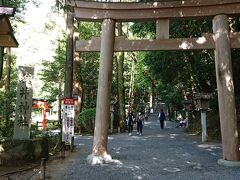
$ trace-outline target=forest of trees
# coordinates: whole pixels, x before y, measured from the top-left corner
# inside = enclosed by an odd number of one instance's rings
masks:
[[[193,100],[196,93],[209,93],[213,96],[210,101],[210,110],[207,114],[207,126],[209,135],[215,138],[220,138],[220,130],[218,112],[218,106],[214,54],[214,50],[190,50],[186,51],[165,51],[143,52],[114,53],[114,61],[112,88],[111,101],[117,102],[115,114],[115,128],[120,127],[123,131],[125,116],[125,106],[129,105],[136,111],[139,104],[147,105],[150,101],[151,96],[153,100],[153,105],[158,101],[166,103],[170,114],[173,119],[174,111],[181,111],[183,108],[183,99],[187,97],[188,99]],[[78,122],[81,128],[92,132],[96,104],[98,72],[99,64],[99,53],[94,52],[86,53],[74,53],[73,76],[73,94],[78,95],[78,103],[77,107],[78,113]],[[58,100],[63,96],[65,79],[66,61],[66,44],[67,36],[63,31],[56,44],[54,60],[43,59],[43,71],[38,75],[44,84],[42,90],[44,92],[48,92],[49,95],[45,97],[50,103]],[[4,73],[0,85],[0,136],[11,136],[12,132],[16,90],[16,67],[14,63],[15,56],[12,54],[10,59],[7,54],[4,57]],[[212,33],[212,24],[211,20],[186,20],[184,21],[170,21],[170,38],[195,37],[199,37],[203,33]],[[116,36],[124,36],[130,39],[138,39],[142,38],[155,39],[155,22],[136,23],[127,23],[117,24]],[[96,22],[92,23],[83,22],[74,24],[74,39],[80,39],[89,40],[93,36],[100,36],[101,32],[101,24]],[[240,70],[240,53],[239,49],[232,49],[232,55],[234,79],[238,125],[240,124],[240,80],[237,74]],[[200,130],[200,113],[194,110],[194,106],[190,114],[190,128],[188,129],[196,132]],[[7,0],[2,5],[17,7],[18,12],[24,10],[24,5],[28,1]],[[239,17],[229,19],[230,27],[232,32],[236,32],[240,30],[240,21]],[[50,21],[46,23],[46,32],[51,30],[56,27],[54,23]],[[7,83],[7,63],[11,63],[11,78]],[[14,21],[22,21],[21,16],[15,16]],[[60,5],[58,2],[55,12],[59,9]],[[62,7],[67,12],[69,8],[64,8],[64,3]],[[10,88],[6,85],[10,82]]]

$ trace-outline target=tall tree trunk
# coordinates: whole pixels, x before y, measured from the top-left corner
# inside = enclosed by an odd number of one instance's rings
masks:
[[[106,158],[107,156],[108,130],[109,126],[110,108],[110,101],[111,89],[112,79],[113,57],[114,50],[115,30],[115,21],[111,19],[104,19],[102,25],[101,43],[100,64],[99,70],[98,87],[96,114],[95,122],[94,137],[93,149],[92,153],[94,156]]]
[[[4,48],[2,47],[0,47],[0,80],[2,80],[3,70],[3,62],[4,52]]]
[[[74,83],[73,90],[74,95],[76,95],[78,99],[77,98],[76,113],[76,118],[77,116],[81,111],[82,107],[83,91],[83,83],[81,73],[81,62],[79,57],[79,53],[75,53],[74,62],[74,68],[73,79]]]
[[[151,80],[151,90],[152,100],[152,104],[155,111],[156,106],[155,108],[156,102],[156,88],[155,84],[153,80]]]
[[[118,89],[118,93],[119,111],[119,126],[121,131],[123,131],[125,127],[125,122],[124,124],[125,116],[125,96],[124,79],[123,73],[124,71],[123,67],[124,61],[124,54],[125,53],[121,52],[118,57],[117,60],[117,77]],[[120,23],[118,23],[118,35],[121,36],[122,36],[122,24]]]
[[[3,63],[4,49],[3,47],[0,47],[0,80],[2,80],[3,67]],[[0,0],[0,6],[3,6],[3,0]]]
[[[79,59],[79,57],[76,60],[75,58],[74,65],[74,88],[73,86],[74,90],[73,89],[74,93],[76,93],[78,97],[78,101],[77,108],[78,112],[80,112],[82,107],[82,103],[83,91],[83,85],[81,73],[81,63]],[[78,56],[80,55],[76,55]]]
[[[80,58],[80,54],[79,52],[75,52],[75,47],[73,47],[74,49],[74,55],[73,72],[73,82],[74,80],[73,93],[78,96],[77,104],[76,118],[78,114],[80,111],[81,113],[83,98],[83,82],[81,74],[81,67],[82,63]],[[80,33],[74,32],[74,41],[78,40],[79,34]],[[76,26],[79,27],[79,24],[81,23],[77,23]]]
[[[73,10],[69,8],[66,4],[71,1],[67,0],[65,0],[66,10],[66,27],[67,37],[66,56],[66,65],[65,80],[64,93],[64,97],[67,98],[72,98],[73,80],[73,30],[74,32],[73,23]],[[65,156],[65,144],[62,138],[61,143],[62,141],[62,146],[61,157],[64,158]],[[72,141],[71,143],[73,143]]]
[[[68,10],[66,14],[66,22],[67,30],[66,28],[67,34],[67,39],[66,56],[66,70],[65,81],[64,96],[68,98],[72,98],[73,80],[73,12],[70,10]]]
[[[129,96],[129,107],[128,111],[132,111],[133,110],[134,98],[134,85],[135,79],[134,81],[135,77],[135,59],[133,59],[131,65],[131,74],[130,81]]]
[[[9,101],[10,88],[10,84],[11,76],[10,78],[11,70],[11,50],[10,48],[6,48],[6,52],[7,56],[6,61],[6,73],[5,88],[6,104],[6,109],[5,113],[6,119],[6,127],[8,128],[10,124],[9,125],[10,121],[10,113],[9,106],[10,102]]]
[[[62,102],[61,98],[62,94],[62,85],[61,81],[59,81],[58,86],[58,119],[61,130],[61,135],[62,133],[62,127],[61,129],[62,125],[62,120],[61,122],[62,116],[62,105],[61,107]]]

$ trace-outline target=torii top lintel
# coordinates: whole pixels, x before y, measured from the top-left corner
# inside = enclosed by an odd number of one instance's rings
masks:
[[[192,19],[207,18],[211,18],[216,15],[221,14],[225,14],[231,16],[236,16],[240,15],[240,0],[187,0],[185,1],[172,1],[162,2],[140,3],[104,3],[94,2],[72,1],[70,5],[74,7],[75,17],[77,20],[86,21],[101,21],[104,19],[113,19],[117,21],[123,22],[138,21],[144,21],[158,19]]]

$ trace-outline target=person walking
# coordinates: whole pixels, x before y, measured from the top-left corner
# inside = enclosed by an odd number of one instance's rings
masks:
[[[137,135],[138,133],[141,137],[142,133],[143,126],[144,120],[144,113],[143,112],[139,112],[137,118]]]
[[[158,117],[160,121],[160,126],[162,130],[164,127],[164,122],[166,118],[165,113],[164,114],[163,109],[161,109],[161,111],[159,113]]]
[[[134,116],[133,116],[132,112],[130,112],[127,117],[127,121],[129,136],[131,136],[132,135],[133,127]]]
[[[148,112],[146,110],[144,115],[145,117],[145,121],[149,120],[148,119]]]

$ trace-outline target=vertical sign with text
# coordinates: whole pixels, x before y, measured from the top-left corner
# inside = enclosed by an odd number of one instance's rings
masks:
[[[18,82],[17,89],[17,95],[16,108],[15,115],[14,130],[14,134],[13,138],[16,139],[30,139],[30,130],[32,106],[32,97],[33,95],[32,82],[34,75],[34,68],[32,67],[19,66]]]
[[[62,132],[62,140],[64,141],[66,145],[70,145],[71,144],[71,140],[74,135],[74,103],[74,99],[70,98],[64,98],[63,107],[63,115]]]

